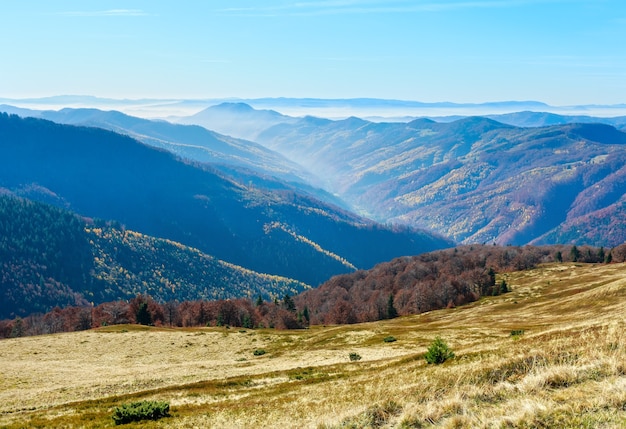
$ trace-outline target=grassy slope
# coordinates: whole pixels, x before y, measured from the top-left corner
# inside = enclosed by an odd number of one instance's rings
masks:
[[[244,331],[211,328],[176,330],[124,326],[77,333],[4,340],[0,343],[0,427],[111,427],[113,406],[141,399],[167,400],[172,404],[172,418],[141,424],[146,427],[493,427],[625,427],[626,418],[626,265],[546,265],[536,270],[506,275],[514,292],[461,307],[392,320],[352,326],[316,327],[306,331]],[[436,334],[445,338],[458,357],[440,366],[427,366],[422,355]],[[348,355],[355,351],[364,359],[350,363]],[[510,337],[512,329],[526,330],[521,337]],[[391,344],[381,341],[390,334],[399,340]],[[254,349],[267,350],[264,356],[253,356]]]

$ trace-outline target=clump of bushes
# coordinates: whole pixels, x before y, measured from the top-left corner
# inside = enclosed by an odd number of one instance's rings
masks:
[[[357,353],[355,352],[353,352],[349,354],[349,357],[350,361],[357,361],[362,359],[362,357]]]
[[[428,364],[441,364],[450,359],[454,358],[456,356],[453,352],[449,347],[446,342],[439,337],[436,337],[429,347],[425,356],[425,358]]]
[[[253,353],[254,356],[261,356],[267,353],[266,352],[264,349],[255,349]]]
[[[141,401],[127,404],[123,404],[115,409],[112,417],[116,425],[118,425],[145,420],[157,420],[161,418],[170,416],[169,411],[170,408],[169,403],[162,401]]]
[[[393,336],[388,336],[383,339],[383,340],[385,343],[389,343],[397,341],[395,337]]]
[[[515,330],[511,330],[510,335],[513,337],[517,337],[521,336],[526,332],[522,329],[517,329]]]

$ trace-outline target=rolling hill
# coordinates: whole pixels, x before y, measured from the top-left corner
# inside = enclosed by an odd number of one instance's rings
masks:
[[[212,168],[183,162],[167,152],[149,147],[129,137],[96,128],[62,125],[43,120],[0,114],[0,186],[18,196],[48,202],[71,210],[83,216],[118,221],[129,229],[152,236],[169,239],[198,249],[217,258],[260,272],[292,278],[314,286],[336,274],[348,272],[357,268],[368,268],[379,262],[401,255],[412,254],[449,246],[449,241],[422,231],[385,227],[295,191],[275,191],[242,184]]]

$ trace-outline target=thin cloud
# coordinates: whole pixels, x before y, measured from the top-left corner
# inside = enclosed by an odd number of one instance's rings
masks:
[[[142,10],[136,9],[109,9],[111,10],[95,11],[72,11],[62,12],[58,14],[64,16],[77,17],[132,17],[147,16],[148,14]]]
[[[226,8],[216,11],[222,14],[244,16],[309,16],[343,14],[403,13],[420,12],[439,12],[469,9],[509,8],[535,4],[556,3],[575,3],[583,0],[512,0],[504,1],[498,0],[466,1],[460,0],[435,2],[431,0],[422,2],[408,1],[392,1],[394,2],[375,0],[329,0],[327,1],[295,2],[278,6],[237,8]]]
[[[309,59],[313,61],[338,62],[386,62],[395,58],[396,57],[317,57],[313,58]]]

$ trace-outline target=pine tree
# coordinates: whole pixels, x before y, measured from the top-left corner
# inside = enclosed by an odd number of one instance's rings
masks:
[[[455,357],[455,355],[445,342],[440,337],[436,337],[429,347],[425,356],[425,358],[428,364],[442,364],[447,360]]]
[[[242,327],[250,329],[254,327],[253,326],[251,316],[247,313],[243,315],[242,322]]]
[[[496,274],[493,268],[489,268],[488,275],[490,279],[490,286],[492,286],[496,284]]]
[[[393,294],[390,294],[388,299],[387,306],[387,315],[386,315],[388,319],[392,319],[397,317],[398,313],[394,305],[394,299]]]
[[[284,308],[288,310],[288,311],[295,312],[296,308],[295,303],[289,294],[286,294],[283,299],[283,304]]]
[[[152,322],[152,318],[150,313],[148,310],[148,306],[146,302],[141,302],[138,308],[136,313],[136,317],[137,323],[141,324],[142,325],[150,325]]]
[[[564,262],[563,261],[562,255],[561,251],[557,251],[555,257],[556,261],[560,263]]]

